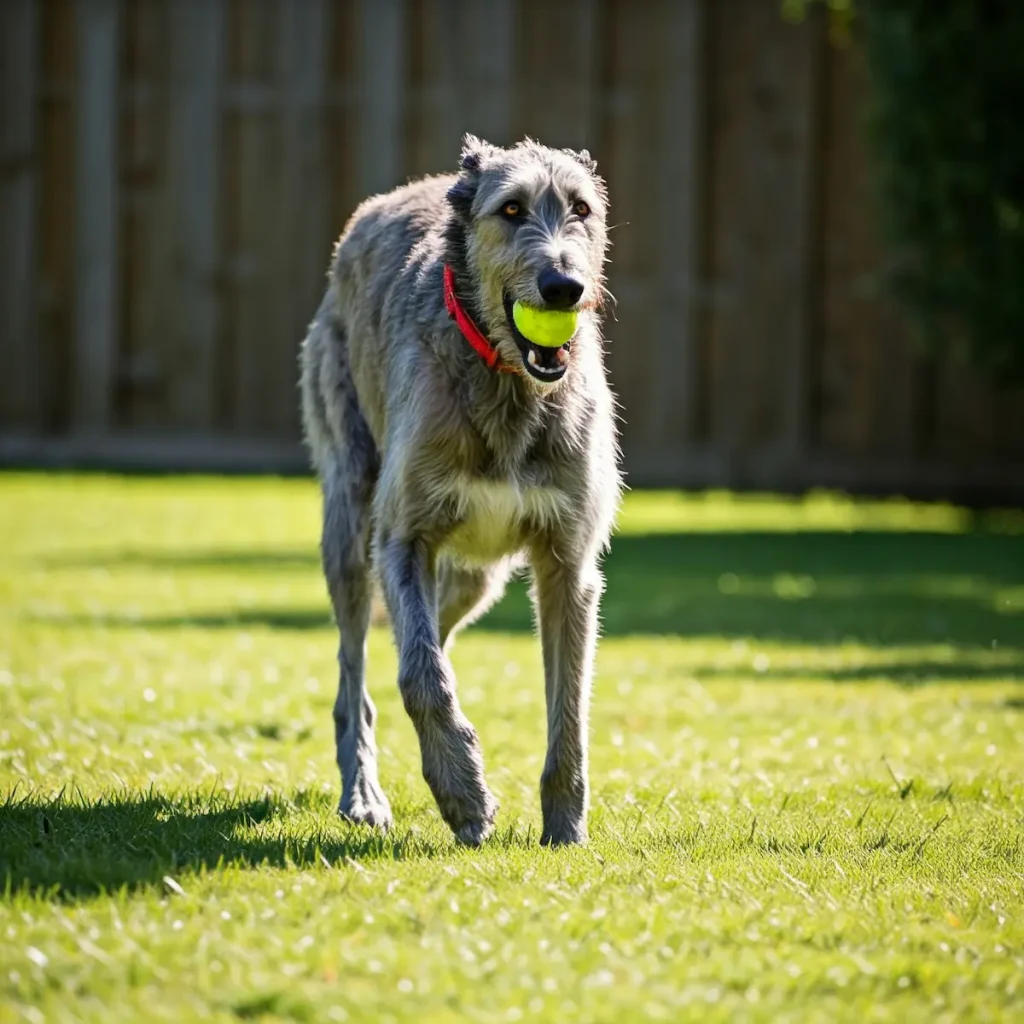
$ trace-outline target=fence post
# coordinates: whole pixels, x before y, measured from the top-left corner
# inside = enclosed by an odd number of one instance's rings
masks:
[[[401,0],[361,0],[359,8],[360,28],[360,65],[358,106],[359,112],[360,188],[362,196],[369,196],[398,185],[402,167],[403,101],[406,48],[405,3]]]
[[[75,261],[72,424],[87,432],[105,432],[113,425],[117,342],[117,144],[118,0],[78,0],[76,24],[77,50],[75,156]]]

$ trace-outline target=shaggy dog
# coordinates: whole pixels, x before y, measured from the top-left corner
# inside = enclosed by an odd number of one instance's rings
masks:
[[[419,736],[423,773],[444,819],[461,842],[478,846],[493,828],[497,805],[486,784],[478,734],[460,709],[449,651],[456,630],[483,614],[501,595],[511,572],[527,561],[542,647],[547,707],[547,754],[540,787],[545,844],[580,843],[588,836],[588,707],[603,580],[599,563],[610,536],[621,493],[614,401],[603,366],[601,318],[607,245],[607,193],[589,153],[551,149],[530,140],[503,149],[466,135],[457,175],[429,177],[366,200],[353,214],[336,248],[323,300],[301,348],[301,386],[305,435],[323,495],[322,563],[340,634],[340,684],[334,711],[337,758],[342,778],[341,815],[387,829],[393,817],[378,777],[374,705],[365,688],[365,656],[373,573],[379,580],[398,648],[400,694]],[[577,331],[561,349],[535,346],[518,331],[511,312],[516,300],[537,308],[578,311]]]

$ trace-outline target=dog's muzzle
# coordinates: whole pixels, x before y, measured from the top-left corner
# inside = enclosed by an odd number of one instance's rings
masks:
[[[513,299],[507,292],[504,296],[504,306],[508,327],[520,351],[525,369],[534,379],[547,384],[555,383],[564,376],[569,364],[572,338],[559,348],[540,346],[530,341],[520,332],[515,323],[513,313]],[[562,310],[572,307],[563,305]]]

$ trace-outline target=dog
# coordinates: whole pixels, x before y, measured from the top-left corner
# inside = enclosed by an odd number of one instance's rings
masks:
[[[394,819],[378,776],[374,704],[365,687],[366,645],[373,581],[380,583],[398,653],[400,694],[418,735],[423,773],[443,818],[461,843],[477,847],[491,832],[498,806],[486,784],[479,737],[460,708],[449,652],[457,631],[486,612],[499,599],[512,572],[528,565],[543,656],[547,710],[547,755],[540,782],[544,845],[586,842],[588,806],[588,714],[603,581],[601,561],[610,541],[622,491],[616,403],[604,368],[602,326],[608,244],[607,191],[588,152],[548,148],[529,138],[505,149],[466,134],[456,174],[425,177],[364,201],[352,214],[334,250],[324,297],[301,345],[301,399],[305,441],[322,490],[322,567],[340,635],[338,695],[333,711],[343,818],[387,829]],[[512,313],[516,300],[536,308],[578,312],[576,333],[562,348],[537,347],[519,332]]]

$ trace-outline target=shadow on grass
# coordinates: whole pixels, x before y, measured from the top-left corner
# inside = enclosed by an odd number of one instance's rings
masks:
[[[615,538],[606,562],[607,590],[602,606],[603,634],[744,637],[802,643],[834,643],[849,639],[877,645],[943,643],[989,647],[993,642],[1010,647],[1024,646],[1024,537],[980,533],[960,534],[865,532],[738,532],[623,535]],[[162,629],[195,626],[212,629],[261,627],[297,630],[330,628],[327,602],[314,608],[262,607],[141,618],[112,616],[52,619],[48,621]],[[319,574],[318,554],[287,551],[151,553],[129,550],[101,560],[70,560],[65,565],[142,566],[164,571],[219,569],[236,572],[304,567]],[[500,632],[533,632],[533,622],[524,583],[515,583],[504,600],[475,628]]]
[[[997,681],[1024,682],[1024,658],[1011,658],[988,664],[965,660],[957,662],[938,661],[923,658],[909,661],[885,662],[836,668],[819,665],[807,667],[771,667],[760,672],[752,668],[734,667],[725,669],[711,668],[697,668],[693,670],[694,678],[704,682],[711,682],[720,678],[734,680],[746,677],[756,681],[777,682],[814,680],[840,683],[881,681],[910,687],[932,683]],[[1004,703],[1008,707],[1024,707],[1024,699],[1011,698]]]
[[[144,550],[137,549],[115,550],[106,555],[90,552],[68,555],[50,556],[41,560],[45,567],[64,569],[71,568],[96,569],[138,568],[160,570],[239,570],[250,571],[319,570],[321,564],[318,549],[314,546],[309,550],[173,550]]]
[[[72,625],[92,625],[159,630],[189,628],[224,630],[260,628],[299,631],[333,629],[333,619],[325,601],[325,606],[320,608],[266,607],[234,609],[223,612],[197,612],[178,615],[150,616],[107,614],[71,616],[52,615],[36,617],[35,621]]]
[[[262,866],[331,869],[349,859],[421,859],[451,852],[451,846],[435,843],[417,834],[387,835],[333,820],[333,805],[298,794],[293,801],[276,797],[237,798],[228,794],[168,796],[152,793],[107,796],[95,799],[78,796],[8,798],[0,807],[0,888],[12,893],[27,891],[59,898],[85,897],[122,889],[162,883],[165,876],[177,880],[195,871],[231,867],[256,868]],[[298,820],[304,805],[320,812],[314,819]],[[285,832],[290,823],[296,832]]]

